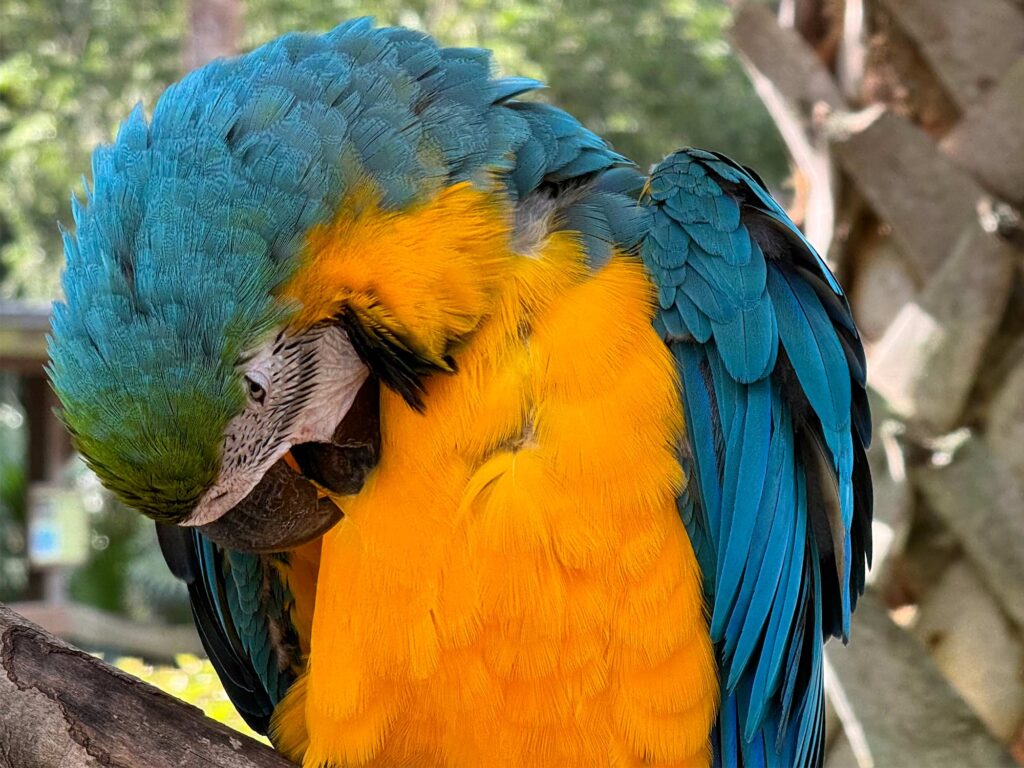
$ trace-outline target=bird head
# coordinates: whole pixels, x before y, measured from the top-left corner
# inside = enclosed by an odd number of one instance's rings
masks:
[[[508,217],[483,189],[511,165],[513,152],[529,138],[526,122],[498,102],[537,84],[491,80],[485,52],[440,49],[426,36],[401,29],[378,29],[359,19],[322,36],[289,35],[238,59],[214,62],[167,89],[147,122],[140,106],[124,121],[113,145],[96,149],[85,202],[72,201],[76,231],[65,234],[64,299],[55,305],[49,372],[75,445],[104,484],[124,502],[160,522],[198,526],[223,544],[245,550],[281,550],[319,535],[341,517],[332,497],[357,491],[379,457],[378,385],[401,396],[410,408],[422,408],[423,380],[433,372],[453,370],[449,352],[480,316],[493,237],[506,235]]]

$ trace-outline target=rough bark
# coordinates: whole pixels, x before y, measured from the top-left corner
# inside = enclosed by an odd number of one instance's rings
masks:
[[[287,768],[293,765],[266,746],[205,717],[197,708],[187,705],[44,632],[0,604],[0,768],[212,768]]]

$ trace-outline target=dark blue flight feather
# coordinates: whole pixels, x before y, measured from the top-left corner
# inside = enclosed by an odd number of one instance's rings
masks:
[[[273,710],[297,675],[303,663],[289,614],[292,597],[268,559],[283,556],[242,554],[223,550],[194,529],[157,523],[157,532],[162,552],[172,572],[187,584],[195,623],[203,645],[232,702],[247,724],[258,732],[266,734]]]
[[[820,766],[823,747],[822,643],[830,636],[846,637],[855,596],[863,590],[865,562],[870,556],[870,479],[864,453],[870,438],[863,351],[845,297],[826,265],[757,179],[722,154],[686,149],[667,158],[654,170],[643,201],[654,213],[640,252],[660,294],[655,326],[663,332],[678,361],[688,437],[681,459],[690,482],[677,503],[703,571],[713,639],[717,646],[723,700],[713,740],[716,766]]]

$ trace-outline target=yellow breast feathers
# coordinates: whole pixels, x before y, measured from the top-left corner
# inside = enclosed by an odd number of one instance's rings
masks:
[[[445,339],[466,338],[454,353],[459,373],[429,378],[422,414],[385,389],[381,405],[383,460],[358,496],[342,500],[346,518],[323,539],[308,669],[275,713],[275,739],[306,766],[707,766],[718,688],[695,559],[674,500],[684,481],[675,452],[683,426],[674,368],[667,349],[651,328],[651,288],[639,260],[620,254],[596,274],[585,268],[580,247],[571,233],[555,233],[538,252],[525,257],[510,251],[508,218],[490,195],[460,184],[413,212],[386,214],[365,200],[310,237],[310,263],[288,288],[304,304],[303,322],[313,322],[341,301],[354,301],[413,334],[424,350],[441,357]]]

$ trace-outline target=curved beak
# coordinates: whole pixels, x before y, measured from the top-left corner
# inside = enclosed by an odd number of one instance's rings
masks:
[[[327,497],[320,495],[315,486],[289,467],[285,459],[280,459],[266,473],[257,486],[238,504],[213,522],[198,527],[198,530],[218,544],[233,550],[264,553],[291,549],[322,535],[343,517],[342,511]]]
[[[311,442],[293,446],[290,455],[298,469],[293,469],[286,456],[277,460],[243,499],[213,521],[197,526],[198,530],[220,545],[237,551],[265,553],[291,549],[321,536],[341,520],[343,513],[329,495],[350,495],[358,492],[380,458],[379,388],[375,377],[370,377],[360,389],[348,412],[336,428],[329,442]]]

